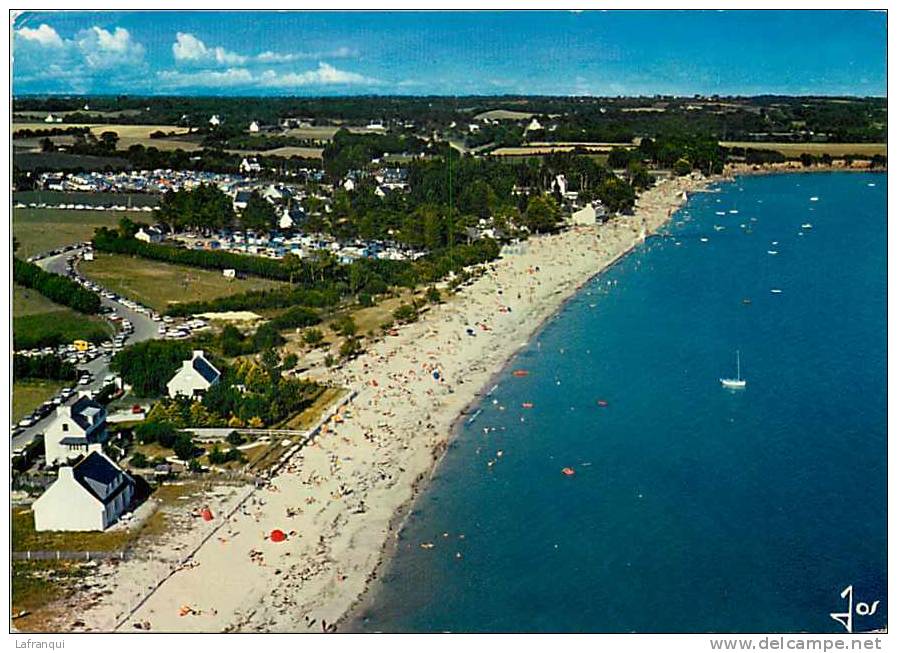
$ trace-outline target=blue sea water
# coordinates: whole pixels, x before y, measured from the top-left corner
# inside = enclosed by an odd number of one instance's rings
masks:
[[[816,173],[742,178],[719,186],[719,193],[694,194],[667,229],[586,286],[511,363],[474,422],[464,425],[402,530],[398,549],[355,629],[367,632],[845,632],[828,614],[845,611],[841,591],[852,584],[855,602],[883,601],[873,616],[854,616],[854,632],[886,626],[886,176],[881,174]],[[745,391],[722,389],[718,377],[735,375],[735,350],[740,349]],[[515,368],[530,371],[524,378],[511,375]]]

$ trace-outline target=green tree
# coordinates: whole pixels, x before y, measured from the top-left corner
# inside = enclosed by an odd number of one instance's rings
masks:
[[[175,455],[182,461],[187,461],[193,458],[196,452],[196,448],[191,436],[187,434],[180,434],[175,441],[172,449]]]
[[[314,328],[304,329],[302,336],[303,342],[308,345],[315,347],[323,341],[323,334],[320,329]]]
[[[559,208],[555,199],[548,195],[536,195],[529,199],[523,221],[524,225],[532,232],[539,233],[554,231],[559,227],[561,217]]]
[[[275,226],[277,219],[277,214],[272,204],[267,201],[256,191],[252,191],[246,206],[242,211],[240,215],[240,221],[244,229],[265,233],[269,232]]]
[[[411,304],[403,303],[393,311],[393,316],[395,320],[401,323],[408,323],[416,321],[418,317],[417,311]]]
[[[131,457],[129,463],[131,467],[138,468],[145,468],[149,466],[149,462],[145,455],[141,452],[135,452]]]

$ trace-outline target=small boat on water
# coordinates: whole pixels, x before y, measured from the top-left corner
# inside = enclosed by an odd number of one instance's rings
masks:
[[[702,242],[708,242],[709,239],[706,237],[701,237],[700,240]]]
[[[802,230],[803,229],[810,229],[814,226],[810,223],[805,223],[801,225]]]
[[[740,351],[736,350],[736,355],[737,373],[735,378],[720,378],[720,382],[723,387],[734,389],[742,389],[746,387],[746,380],[741,378],[740,371]]]
[[[817,202],[819,199],[819,197],[815,196],[811,197],[810,196],[810,201],[813,202]]]
[[[721,231],[725,229],[725,227],[720,225],[714,225],[714,230],[719,231]]]
[[[777,255],[778,253],[778,251],[776,250],[768,250],[768,254],[771,255]]]
[[[782,290],[777,288],[774,288],[769,291],[773,294],[781,294],[782,292]]]

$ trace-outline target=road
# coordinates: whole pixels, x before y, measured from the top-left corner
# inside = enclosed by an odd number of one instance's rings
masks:
[[[127,307],[117,301],[101,297],[103,305],[111,307],[117,314],[130,321],[133,327],[133,333],[129,335],[126,342],[130,344],[159,337],[158,324],[148,316]],[[110,373],[109,362],[112,355],[104,354],[87,363],[78,366],[78,370],[86,370],[91,373],[92,379],[89,384],[80,385],[73,381],[72,386],[77,392],[67,403],[75,402],[80,392],[97,391],[102,387],[104,379]],[[35,424],[12,438],[11,451],[30,443],[36,435],[43,433],[55,413],[51,412]],[[37,261],[37,265],[49,272],[66,276],[67,257],[80,253],[84,250],[78,249],[45,258]]]

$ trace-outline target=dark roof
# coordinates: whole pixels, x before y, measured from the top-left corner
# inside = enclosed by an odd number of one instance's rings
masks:
[[[79,436],[68,436],[60,439],[60,444],[65,445],[82,445],[87,444],[87,439],[83,437]]]
[[[73,476],[82,486],[96,498],[105,504],[111,502],[128,484],[132,484],[133,480],[119,468],[112,463],[104,456],[94,450],[73,467]]]
[[[213,383],[219,378],[220,374],[217,370],[202,357],[198,356],[192,360],[193,369],[197,371],[207,382]]]
[[[235,197],[235,201],[240,202],[248,202],[252,194],[248,191],[238,191]]]
[[[92,427],[92,423],[84,416],[84,411],[89,408],[94,408],[103,411],[102,405],[86,396],[81,396],[75,403],[71,405],[71,414],[72,418],[80,427],[86,431]]]

